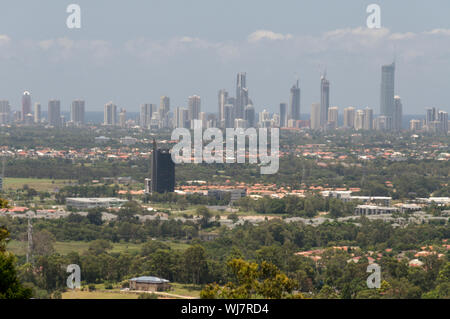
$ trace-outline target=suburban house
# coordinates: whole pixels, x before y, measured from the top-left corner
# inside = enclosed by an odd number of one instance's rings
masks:
[[[151,276],[141,276],[143,277],[139,277],[130,279],[130,287],[129,285],[130,290],[147,291],[153,291],[151,292],[160,291],[164,291],[169,289],[170,287],[169,281],[165,279],[160,278]]]

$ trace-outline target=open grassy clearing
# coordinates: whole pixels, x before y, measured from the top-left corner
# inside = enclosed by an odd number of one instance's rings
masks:
[[[14,190],[23,188],[24,185],[28,185],[29,187],[34,189],[38,191],[46,191],[50,192],[57,188],[61,188],[65,186],[69,185],[73,182],[69,180],[46,179],[26,178],[5,178],[4,183],[4,189],[7,190],[9,189]]]
[[[55,242],[54,247],[57,252],[63,255],[65,255],[71,252],[76,252],[81,253],[88,250],[90,243],[81,241],[71,241],[67,242]],[[127,243],[113,243],[113,247],[110,252],[122,253],[127,251],[130,252],[139,252],[141,249],[143,244]],[[12,240],[8,243],[7,248],[10,251],[19,256],[26,254],[27,242],[23,241]],[[167,241],[165,243],[175,250],[184,250],[188,248],[189,244],[178,242]]]

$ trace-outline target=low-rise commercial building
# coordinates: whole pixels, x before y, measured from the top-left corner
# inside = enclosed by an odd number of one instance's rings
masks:
[[[116,198],[66,198],[66,206],[71,207],[77,209],[88,209],[101,207],[104,208],[119,207],[128,200],[124,200]]]

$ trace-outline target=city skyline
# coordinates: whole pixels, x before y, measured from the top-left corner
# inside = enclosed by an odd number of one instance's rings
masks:
[[[369,106],[378,112],[379,94],[379,66],[389,63],[396,57],[397,77],[396,94],[402,97],[407,114],[420,114],[425,107],[434,106],[449,111],[450,92],[447,88],[446,76],[450,71],[450,64],[445,58],[449,51],[450,24],[443,13],[450,5],[442,1],[438,7],[410,1],[380,2],[382,19],[381,29],[368,29],[366,25],[366,4],[322,2],[310,3],[285,2],[291,9],[286,12],[284,5],[266,2],[262,5],[254,1],[239,4],[243,11],[233,9],[238,3],[234,1],[220,4],[203,1],[189,5],[178,1],[156,5],[151,1],[139,4],[129,4],[122,19],[123,6],[118,3],[101,0],[94,5],[88,1],[80,0],[83,24],[80,30],[69,30],[65,24],[66,15],[64,3],[56,5],[44,0],[22,13],[22,1],[7,4],[0,14],[0,66],[9,77],[2,85],[2,99],[8,99],[14,110],[21,105],[20,94],[27,89],[33,94],[34,100],[43,103],[50,97],[57,96],[61,101],[63,110],[67,110],[72,100],[79,98],[86,101],[88,109],[99,112],[106,101],[112,100],[116,104],[129,110],[139,110],[139,105],[148,101],[156,102],[162,94],[171,97],[172,106],[185,106],[186,97],[196,93],[202,97],[202,110],[212,113],[217,107],[217,89],[225,87],[234,92],[236,71],[247,72],[249,86],[255,109],[277,110],[280,102],[288,102],[290,93],[286,90],[299,75],[301,80],[303,113],[307,113],[311,104],[320,100],[315,80],[326,65],[332,87],[332,104],[342,108],[350,106]],[[213,19],[217,11],[241,16],[251,8],[255,19],[238,19],[236,24],[221,24]],[[202,21],[210,21],[209,28],[178,13],[168,22],[163,13],[176,8],[195,17],[202,11]],[[338,13],[316,22],[315,14],[323,13],[323,6]],[[104,3],[108,10],[109,20],[101,19],[104,7],[99,3]],[[284,15],[293,16],[295,11],[296,24],[288,23]],[[19,22],[11,19],[15,11],[23,17]],[[148,11],[152,19],[142,19]],[[411,20],[400,19],[405,15],[411,16]]]

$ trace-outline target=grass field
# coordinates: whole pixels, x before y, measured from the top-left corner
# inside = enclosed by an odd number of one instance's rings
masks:
[[[57,252],[63,255],[65,255],[71,252],[76,252],[81,253],[89,248],[89,242],[77,241],[71,241],[67,242],[55,242],[54,247]],[[139,252],[143,244],[127,243],[113,243],[113,248],[111,252]],[[24,241],[11,240],[8,244],[7,249],[12,252],[16,255],[26,255],[27,243]],[[174,250],[183,250],[188,248],[189,244],[173,242],[164,242],[167,244]]]
[[[5,178],[4,183],[4,190],[10,189],[14,190],[23,188],[24,185],[28,185],[29,187],[37,190],[38,191],[52,191],[56,188],[61,188],[70,184],[72,182],[69,180],[58,180],[46,179],[24,178]]]
[[[91,292],[87,291],[70,291],[62,293],[62,299],[137,299],[139,295],[138,294],[126,293],[115,292],[93,291]]]
[[[189,284],[171,283],[172,289],[167,292],[178,295],[194,297],[199,298],[200,296],[201,286],[197,285]]]

